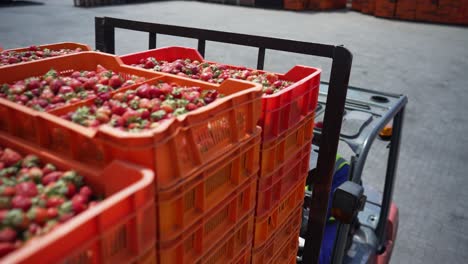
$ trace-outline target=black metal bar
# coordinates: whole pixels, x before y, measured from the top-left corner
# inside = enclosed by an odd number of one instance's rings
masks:
[[[262,70],[264,69],[265,51],[265,48],[261,48],[263,47],[259,48],[257,63],[257,69]]]
[[[104,19],[100,17],[95,17],[95,49],[101,51],[103,51],[105,48],[105,43],[106,43],[104,35]]]
[[[107,25],[112,25],[113,28],[119,28],[137,31],[148,32],[156,32],[159,34],[163,34],[182,37],[200,39],[207,41],[212,41],[233,44],[256,47],[262,47],[268,49],[285,51],[324,57],[333,58],[335,46],[331,45],[321,44],[275,38],[235,33],[186,27],[168,25],[153,23],[128,20],[108,17],[104,17],[105,23]]]
[[[325,225],[327,220],[327,214],[335,161],[338,145],[346,97],[352,62],[352,54],[345,48],[339,46],[335,48],[334,53],[330,78],[330,88],[328,93],[324,117],[323,132],[321,136],[317,166],[317,173],[318,177],[314,187],[309,215],[309,219],[303,258],[304,263],[318,263]]]
[[[206,44],[206,40],[202,39],[198,39],[198,51],[202,56],[203,58],[205,55],[205,50]]]
[[[393,193],[396,172],[398,164],[398,160],[400,144],[401,134],[403,124],[404,112],[405,108],[404,105],[396,115],[393,121],[392,137],[391,139],[385,181],[383,196],[381,205],[381,209],[379,219],[376,230],[376,234],[379,241],[379,250],[383,247],[386,239],[386,235],[385,233],[388,215],[391,205]]]
[[[149,49],[155,49],[157,45],[157,33],[151,32],[149,32],[149,46],[148,44]]]

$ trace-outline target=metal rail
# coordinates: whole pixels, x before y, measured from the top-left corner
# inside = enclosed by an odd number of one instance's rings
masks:
[[[312,198],[312,206],[310,212],[303,260],[307,263],[318,263],[321,245],[325,226],[333,173],[345,103],[352,62],[352,53],[342,46],[338,46],[321,44],[242,34],[168,25],[128,20],[106,17],[95,17],[96,49],[109,53],[115,53],[115,28],[146,32],[149,34],[149,50],[156,47],[157,34],[161,34],[198,39],[198,50],[204,57],[206,41],[210,41],[234,44],[259,48],[257,63],[258,69],[263,69],[266,49],[276,50],[323,57],[332,59],[331,73],[329,83],[329,91],[326,104],[323,129],[317,165],[317,180],[314,186],[314,192]]]

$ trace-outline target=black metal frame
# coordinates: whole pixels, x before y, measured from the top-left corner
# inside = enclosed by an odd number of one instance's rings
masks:
[[[329,91],[327,99],[317,166],[317,175],[312,200],[303,259],[307,263],[318,263],[321,245],[326,219],[335,161],[339,138],[352,62],[352,53],[342,46],[329,45],[242,34],[168,25],[128,20],[106,17],[95,17],[96,49],[109,53],[115,53],[115,28],[146,32],[149,34],[149,49],[156,48],[156,42],[157,34],[161,34],[198,39],[198,51],[204,56],[206,41],[210,41],[234,44],[259,48],[257,64],[257,69],[263,69],[266,49],[285,51],[328,58],[332,59],[332,63],[329,84]]]

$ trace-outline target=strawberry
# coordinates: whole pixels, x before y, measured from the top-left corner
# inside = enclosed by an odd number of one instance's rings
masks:
[[[80,195],[89,199],[92,195],[93,194],[92,189],[88,186],[85,186],[81,187],[81,188],[79,192]]]
[[[123,84],[123,78],[121,76],[117,75],[113,75],[109,80],[109,86],[113,87],[115,89],[119,87]]]
[[[48,163],[43,167],[42,171],[44,175],[48,175],[47,174],[52,172],[55,171],[56,171],[56,167],[52,164]]]
[[[87,206],[86,204],[87,200],[87,197],[84,197],[80,195],[76,195],[72,198],[72,202],[71,203],[73,211],[78,214],[79,213],[85,210],[86,210]]]
[[[13,209],[9,211],[8,212],[2,222],[5,226],[11,226],[9,227],[24,229],[28,227],[29,221],[25,214],[22,210],[18,209]]]
[[[72,183],[68,183],[67,186],[67,191],[66,196],[69,198],[74,196],[76,192],[76,188],[74,184]]]
[[[24,182],[17,184],[15,188],[16,190],[16,194],[19,195],[27,197],[33,197],[37,195],[38,193],[36,185],[32,182]]]
[[[43,172],[40,168],[36,167],[33,167],[29,169],[28,174],[30,175],[31,179],[35,181],[36,183],[41,182],[41,180],[43,176]]]
[[[17,237],[17,233],[14,229],[10,227],[7,227],[0,230],[0,242],[13,242],[15,241]]]
[[[11,201],[11,206],[14,208],[21,209],[24,211],[26,211],[31,207],[32,203],[31,199],[29,197],[20,195],[15,195]]]
[[[45,175],[42,179],[42,184],[44,185],[48,185],[48,184],[56,181],[62,177],[63,173],[58,171],[54,171]]]
[[[36,223],[41,224],[45,223],[49,218],[48,210],[44,208],[38,207],[33,207],[27,212],[27,216],[31,221]]]
[[[0,196],[6,196],[10,197],[14,196],[16,192],[15,187],[9,186],[0,186]]]
[[[53,207],[57,207],[64,203],[64,198],[56,196],[51,196],[53,197],[48,198],[46,204],[47,207],[49,208]]]
[[[58,212],[57,208],[53,207],[51,207],[47,209],[47,215],[49,219],[52,219],[57,217],[58,216]]]
[[[3,152],[1,158],[0,156],[0,161],[3,162],[6,167],[8,167],[12,166],[17,163],[21,160],[21,156],[16,152],[13,150],[9,148],[5,148]]]
[[[72,219],[74,215],[71,211],[70,213],[65,213],[59,216],[59,222],[62,223],[63,223],[71,219],[71,217]]]

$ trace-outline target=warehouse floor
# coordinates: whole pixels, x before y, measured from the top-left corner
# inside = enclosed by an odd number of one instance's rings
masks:
[[[45,0],[42,5],[24,3],[10,7],[0,7],[0,45],[6,48],[64,41],[82,42],[94,46],[94,16],[106,16],[236,32],[331,44],[343,44],[353,52],[354,60],[350,85],[391,92],[407,94],[409,98],[403,135],[397,181],[395,187],[394,198],[400,209],[400,227],[392,263],[464,263],[468,257],[468,192],[464,191],[468,185],[465,166],[468,159],[468,138],[464,135],[468,127],[468,116],[465,112],[468,99],[468,28],[452,26],[385,20],[350,11],[322,12],[296,12],[260,9],[191,2],[174,1],[84,9],[72,7],[72,0]],[[236,46],[207,43],[207,58],[225,62],[256,66],[256,49]],[[330,62],[322,59],[267,51],[266,69],[283,72],[296,63],[324,68],[323,81],[329,78]],[[147,49],[147,34],[116,30],[116,52],[120,54]],[[369,155],[365,178],[372,185],[380,185],[386,148],[377,148]],[[196,47],[195,40],[158,37],[158,46],[171,45],[187,45]],[[385,145],[377,142],[378,147]]]

